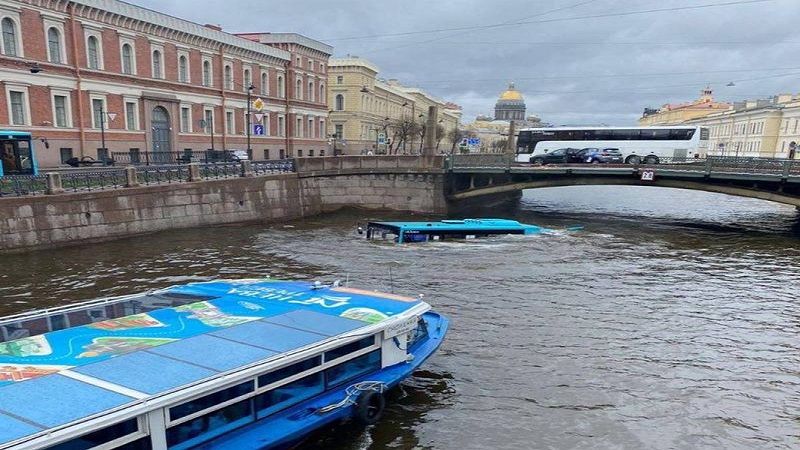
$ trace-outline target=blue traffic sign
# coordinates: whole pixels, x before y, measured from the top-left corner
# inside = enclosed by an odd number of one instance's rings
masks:
[[[472,146],[476,146],[480,145],[480,138],[468,138],[467,143],[467,145]]]
[[[255,124],[253,128],[253,135],[264,135],[265,133],[265,129],[264,125],[260,124]]]

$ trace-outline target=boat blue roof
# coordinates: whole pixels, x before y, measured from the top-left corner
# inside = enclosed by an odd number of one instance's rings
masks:
[[[265,280],[199,282],[160,291],[202,296],[208,300],[126,316],[7,342],[0,343],[0,448],[5,443],[101,413],[147,397],[159,395],[275,356],[303,348],[388,319],[422,304],[416,299],[343,287],[325,287],[316,289],[312,283]]]
[[[404,230],[418,230],[455,231],[505,230],[507,229],[528,230],[544,230],[544,228],[535,225],[523,224],[517,221],[508,219],[483,218],[481,219],[465,219],[434,221],[430,222],[412,221],[405,222],[401,221],[392,221],[370,222],[370,224],[391,227]]]

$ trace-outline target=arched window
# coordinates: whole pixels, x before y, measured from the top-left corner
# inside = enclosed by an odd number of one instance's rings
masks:
[[[90,36],[87,41],[87,47],[88,55],[87,64],[88,68],[96,70],[100,68],[99,61],[99,43],[98,39],[94,36]]]
[[[2,28],[2,35],[3,53],[7,56],[17,56],[17,36],[16,25],[12,19],[8,18],[4,18],[0,23],[0,27]]]
[[[247,92],[252,84],[251,72],[248,68],[244,70],[243,83],[243,90]]]
[[[298,79],[296,81],[296,85],[295,98],[298,99],[302,99],[302,80]]]
[[[267,95],[268,93],[268,76],[267,72],[262,72],[261,77],[260,91],[262,95]]]
[[[233,89],[233,82],[232,69],[230,65],[226,65],[224,68],[224,85],[226,89]]]
[[[159,50],[155,50],[152,54],[153,78],[163,78],[162,67],[162,55]]]
[[[325,88],[324,84],[320,84],[319,91],[319,101],[324,103],[325,101],[326,103]]]
[[[62,63],[61,56],[62,51],[61,48],[61,39],[60,32],[54,27],[48,28],[48,39],[49,61],[53,63]]]
[[[283,76],[278,76],[277,80],[278,90],[278,95],[281,99],[285,97],[285,85]]]
[[[308,96],[308,100],[312,102],[315,101],[314,96],[315,92],[314,85],[313,81],[309,81],[307,94]]]
[[[335,98],[335,110],[338,111],[343,111],[344,109],[344,96],[341,94],[337,94]]]
[[[125,43],[122,47],[122,72],[125,74],[133,74],[133,52],[132,48],[130,44]]]
[[[203,64],[203,85],[206,86],[211,86],[211,81],[212,77],[211,72],[211,63],[208,61],[204,61]]]
[[[179,82],[188,82],[188,61],[186,56],[181,55],[179,58]]]

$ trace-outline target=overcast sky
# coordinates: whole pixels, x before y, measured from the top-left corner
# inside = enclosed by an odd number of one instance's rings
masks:
[[[465,122],[493,111],[495,100],[511,80],[525,96],[528,112],[554,124],[633,125],[645,107],[695,99],[703,85],[710,84],[719,100],[734,100],[800,92],[800,0],[769,0],[753,3],[637,14],[622,14],[636,11],[731,3],[739,0],[368,0],[130,0],[136,4],[197,22],[219,24],[228,32],[283,31],[297,32],[333,45],[335,56],[356,55],[370,59],[380,68],[382,78],[396,78],[407,85],[416,85],[436,96],[463,105]],[[424,33],[417,32],[453,28],[461,30]]]

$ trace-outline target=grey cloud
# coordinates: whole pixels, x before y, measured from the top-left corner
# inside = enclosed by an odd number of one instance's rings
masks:
[[[582,0],[412,0],[403,2],[379,0],[303,0],[291,2],[241,0],[197,0],[193,1],[133,0],[137,4],[201,23],[220,23],[226,31],[294,31],[334,44],[336,56],[351,54],[369,58],[381,68],[382,76],[422,87],[434,95],[463,104],[465,120],[471,120],[477,113],[490,113],[498,95],[512,79],[525,96],[529,112],[556,124],[633,124],[644,107],[694,99],[705,84],[711,84],[720,100],[730,100],[800,91],[800,36],[795,37],[800,15],[800,3],[796,0],[774,0],[762,3],[641,15],[520,25],[508,27],[404,36],[341,40],[336,38],[513,22],[549,10],[577,4]],[[720,3],[724,0],[596,0],[589,4],[530,19],[550,19],[638,10]],[[603,76],[599,75],[651,74],[647,76]],[[729,81],[736,81],[736,87],[725,87]]]

